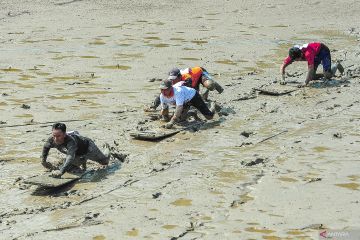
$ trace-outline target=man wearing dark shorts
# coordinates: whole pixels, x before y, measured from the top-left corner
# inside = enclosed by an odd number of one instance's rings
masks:
[[[205,117],[205,118],[209,120],[213,118],[215,110],[215,105],[213,102],[210,110],[207,106],[199,94],[195,89],[184,86],[178,84],[172,85],[172,80],[163,80],[160,85],[161,92],[160,96],[161,106],[161,115],[166,118],[168,118],[169,110],[169,105],[176,105],[175,113],[170,120],[165,126],[166,128],[170,128],[180,119],[182,115],[186,114],[190,106],[197,108]]]
[[[60,169],[52,171],[52,177],[61,177],[64,173],[72,168],[76,167],[85,166],[87,160],[91,160],[96,162],[102,165],[108,165],[109,161],[110,155],[109,149],[106,149],[106,153],[102,152],[91,139],[80,135],[76,132],[66,132],[66,125],[62,123],[55,123],[52,127],[52,137],[49,138],[44,145],[41,158],[42,164],[45,168],[51,169],[52,165],[46,161],[51,148],[55,148],[62,153],[66,154],[66,158],[64,163]]]
[[[325,44],[317,42],[312,42],[314,43],[309,43],[302,46],[295,46],[289,49],[289,57],[285,58],[283,63],[280,68],[280,71],[282,75],[282,80],[285,81],[285,68],[289,65],[295,61],[308,61],[308,73],[305,82],[305,87],[310,81],[315,79],[316,71],[319,65],[322,64],[323,68],[323,73],[325,78],[329,79],[334,76],[337,70],[339,70],[341,74],[345,71],[342,66],[339,62],[331,66],[331,56],[329,48]]]

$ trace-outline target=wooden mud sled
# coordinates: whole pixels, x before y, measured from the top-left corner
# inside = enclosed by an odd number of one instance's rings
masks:
[[[170,129],[159,129],[140,131],[134,131],[130,133],[130,136],[135,139],[139,140],[150,141],[159,141],[172,136],[182,131],[188,130],[192,128],[196,129],[200,127],[203,123],[204,122],[194,122],[192,123],[187,123],[186,125],[177,127],[178,128]]]
[[[80,179],[83,175],[84,174],[74,175],[76,174],[66,173],[60,178],[55,178],[50,176],[50,173],[46,173],[44,174],[32,177],[29,178],[24,180],[24,183],[32,185],[35,185],[47,188],[57,188],[76,181]]]

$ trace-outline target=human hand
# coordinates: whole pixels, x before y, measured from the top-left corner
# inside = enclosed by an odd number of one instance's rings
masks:
[[[285,79],[285,73],[283,73],[281,77],[280,83],[281,85],[285,85],[286,84]]]
[[[42,161],[41,163],[43,167],[45,167],[47,169],[51,169],[52,167],[52,166],[49,162],[45,161]]]
[[[174,124],[172,122],[169,122],[163,126],[165,127],[163,128],[170,129],[172,128]]]
[[[55,178],[59,178],[63,175],[61,171],[59,170],[55,170],[51,172],[51,176]]]

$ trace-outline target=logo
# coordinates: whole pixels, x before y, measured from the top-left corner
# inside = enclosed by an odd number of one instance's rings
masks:
[[[327,238],[327,231],[322,231],[324,232],[320,232],[320,237],[325,238]]]

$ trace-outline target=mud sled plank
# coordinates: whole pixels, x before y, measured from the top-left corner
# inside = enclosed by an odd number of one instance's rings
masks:
[[[267,87],[255,88],[253,89],[260,92],[260,94],[275,96],[279,96],[283,95],[299,90],[298,88],[290,87],[292,88],[287,87],[283,87],[277,86],[279,87],[275,87],[265,86]]]
[[[153,130],[139,131],[135,131],[131,133],[130,134],[131,137],[138,140],[153,141],[159,141],[171,136],[172,136],[182,131],[187,130],[193,128],[199,128],[202,124],[203,126],[203,122],[193,122],[191,123],[187,123],[186,125],[178,127],[178,128],[166,130],[166,129]]]
[[[173,129],[175,130],[165,132],[161,131],[144,131],[134,132],[130,133],[130,136],[135,139],[139,140],[154,141],[158,141],[163,139],[174,135],[183,130],[177,130]]]
[[[76,175],[68,173],[65,173],[61,178],[57,178],[51,177],[49,173],[47,173],[42,175],[36,176],[29,178],[24,181],[26,184],[37,185],[42,187],[51,188],[57,188],[80,179],[82,175]]]

